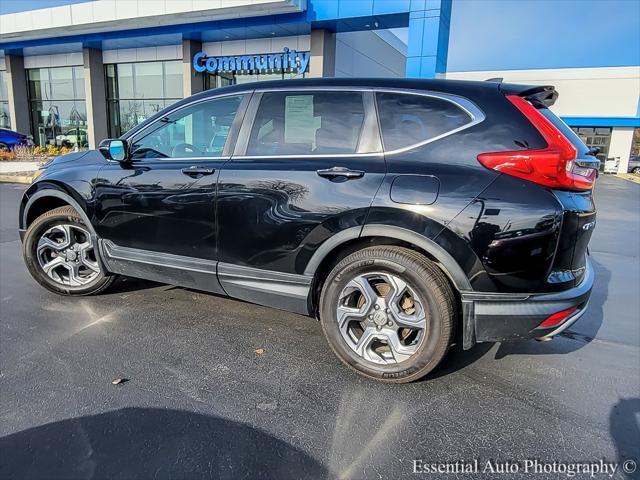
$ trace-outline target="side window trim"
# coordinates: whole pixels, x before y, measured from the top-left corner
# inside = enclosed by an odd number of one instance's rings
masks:
[[[478,106],[467,98],[457,95],[439,92],[409,90],[401,89],[396,89],[374,88],[374,94],[381,93],[392,93],[408,95],[414,95],[434,98],[451,102],[470,116],[471,121],[453,129],[436,136],[427,139],[398,149],[390,150],[384,150],[384,155],[391,155],[411,150],[436,141],[469,128],[478,124],[485,120],[486,116]],[[377,95],[375,95],[376,99],[376,106],[379,113],[379,108],[377,100]],[[381,128],[379,133],[382,135]]]
[[[138,163],[162,161],[163,162],[204,162],[212,160],[229,159],[235,146],[242,121],[244,117],[254,91],[242,91],[200,99],[177,107],[154,120],[126,139],[130,147],[137,141],[139,141],[152,134],[163,126],[163,119],[178,114],[180,111],[193,106],[222,99],[228,97],[241,96],[242,99],[235,114],[234,118],[224,145],[222,155],[215,156],[173,157],[152,157],[132,159],[132,161]]]
[[[243,123],[240,129],[232,156],[233,160],[253,159],[262,158],[266,159],[273,158],[303,158],[378,157],[382,155],[382,144],[376,111],[374,93],[372,89],[354,88],[330,88],[319,86],[318,87],[298,88],[256,89],[252,97],[246,112]],[[357,147],[370,146],[374,151],[368,153],[320,154],[306,154],[260,155],[246,155],[250,137],[263,94],[274,92],[285,92],[300,93],[309,91],[322,91],[357,92],[362,94],[365,116]]]
[[[254,91],[245,113],[243,122],[239,130],[233,153],[233,158],[246,157],[245,153],[246,153],[251,132],[263,94],[263,91]]]

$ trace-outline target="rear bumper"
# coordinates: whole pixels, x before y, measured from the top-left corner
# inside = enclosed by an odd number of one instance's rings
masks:
[[[504,341],[523,338],[549,339],[561,332],[577,321],[586,311],[594,280],[594,273],[591,263],[587,256],[585,272],[579,286],[558,293],[532,294],[501,294],[474,292],[462,292],[463,322],[463,345],[465,349],[471,348],[475,343],[491,341]],[[540,324],[551,314],[577,306],[577,310],[561,324],[550,328],[539,328]]]

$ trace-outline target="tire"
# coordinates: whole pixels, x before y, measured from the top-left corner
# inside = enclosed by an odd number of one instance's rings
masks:
[[[417,252],[403,247],[380,246],[366,248],[348,255],[333,268],[323,286],[320,298],[320,321],[329,345],[341,361],[364,376],[387,383],[406,383],[417,380],[432,371],[445,356],[454,338],[457,309],[455,296],[444,273],[433,263]],[[368,296],[363,293],[367,284],[372,287]],[[402,328],[407,325],[423,325],[423,328]],[[423,322],[418,321],[418,317],[425,317]]]
[[[640,167],[636,167],[632,169],[631,173],[636,174],[636,175],[640,174]]]
[[[97,294],[106,290],[116,279],[117,275],[109,275],[99,261],[97,246],[93,245],[93,241],[85,224],[73,207],[65,206],[49,211],[36,218],[26,231],[23,243],[23,255],[28,271],[39,284],[52,292],[64,295],[84,296]],[[49,268],[50,274],[46,273],[44,268],[54,262],[55,267]],[[65,244],[65,237],[69,240]]]
[[[0,142],[0,152],[9,152],[10,150],[8,146],[4,143]]]

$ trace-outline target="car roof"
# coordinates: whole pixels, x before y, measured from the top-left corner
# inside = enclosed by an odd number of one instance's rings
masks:
[[[499,84],[494,82],[439,79],[393,78],[364,78],[349,77],[345,78],[306,78],[252,82],[233,85],[212,89],[197,95],[212,96],[227,93],[257,89],[279,89],[284,88],[288,89],[322,87],[371,88],[383,88],[425,90],[454,93],[459,90],[475,89],[480,90],[497,90]]]

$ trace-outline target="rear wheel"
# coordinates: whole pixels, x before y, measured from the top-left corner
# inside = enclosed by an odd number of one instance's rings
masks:
[[[333,350],[342,361],[363,375],[386,382],[403,383],[415,380],[427,374],[443,359],[452,341],[456,312],[456,304],[454,294],[446,278],[437,266],[418,253],[406,248],[382,246],[366,248],[350,255],[337,264],[328,277],[322,290],[320,302],[320,318],[324,333]]]
[[[44,287],[56,293],[71,295],[88,295],[100,293],[110,286],[116,278],[115,274],[109,277],[103,270],[98,259],[98,252],[88,229],[74,208],[65,206],[47,212],[35,219],[26,232],[23,245],[23,256],[28,269],[33,278]]]
[[[632,173],[636,174],[640,174],[640,167],[636,167],[632,169]]]

